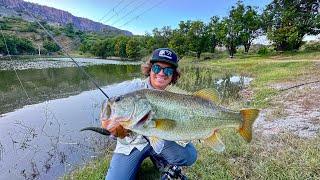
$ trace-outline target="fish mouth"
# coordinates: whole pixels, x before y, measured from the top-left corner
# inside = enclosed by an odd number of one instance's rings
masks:
[[[111,116],[111,111],[112,113],[111,106],[110,102],[108,102],[106,106],[105,117],[107,119],[109,119]]]

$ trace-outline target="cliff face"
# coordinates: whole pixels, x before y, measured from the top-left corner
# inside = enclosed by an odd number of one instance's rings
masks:
[[[28,13],[30,13],[40,19],[47,22],[61,25],[65,25],[69,23],[72,23],[74,27],[80,30],[85,31],[102,32],[106,32],[114,34],[132,35],[132,33],[128,31],[118,29],[114,27],[106,25],[84,18],[74,16],[70,13],[65,11],[53,8],[32,3],[21,1],[23,0],[0,0],[0,6],[1,6],[7,9],[12,10],[18,13],[24,15],[22,16],[29,20],[33,20]],[[2,12],[1,15],[4,16],[9,15]]]

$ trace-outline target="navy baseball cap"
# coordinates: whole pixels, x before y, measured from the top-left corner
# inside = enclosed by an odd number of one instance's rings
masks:
[[[152,57],[150,61],[151,63],[158,62],[164,62],[173,65],[174,67],[178,67],[178,62],[179,60],[175,52],[172,50],[168,48],[160,48],[153,51]]]

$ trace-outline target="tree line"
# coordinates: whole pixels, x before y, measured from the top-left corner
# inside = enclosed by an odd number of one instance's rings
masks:
[[[176,51],[180,57],[193,52],[196,57],[200,58],[201,53],[206,52],[214,52],[217,46],[224,46],[232,58],[236,52],[238,47],[243,46],[245,53],[249,52],[253,40],[259,36],[264,35],[273,43],[275,50],[280,51],[291,51],[299,49],[303,43],[302,40],[305,35],[315,35],[319,34],[320,27],[319,4],[311,0],[273,0],[260,14],[256,7],[245,5],[242,1],[238,1],[230,10],[227,17],[220,18],[216,16],[211,17],[209,22],[195,21],[181,21],[176,29],[172,29],[167,26],[153,29],[152,33],[139,36],[126,37],[126,36],[111,37],[96,41],[92,40],[84,40],[80,48],[81,52],[89,52],[97,56],[104,57],[114,56],[130,58],[137,58],[148,55],[153,50],[160,47],[169,47]]]
[[[256,7],[245,5],[242,1],[238,1],[231,9],[226,17],[212,16],[208,22],[204,22],[199,20],[193,21],[189,20],[185,21],[180,21],[177,28],[173,29],[168,26],[153,29],[151,33],[146,33],[145,35],[127,36],[108,36],[101,34],[80,31],[74,28],[71,23],[61,28],[55,28],[41,21],[44,26],[56,36],[64,35],[75,41],[80,42],[78,47],[81,52],[104,58],[114,56],[124,58],[139,59],[148,55],[156,48],[165,47],[172,48],[181,57],[188,55],[192,55],[199,58],[203,52],[209,52],[214,53],[217,46],[224,46],[232,58],[240,47],[244,47],[244,52],[248,53],[252,45],[252,40],[264,34],[273,44],[275,51],[293,51],[299,49],[303,44],[303,37],[306,35],[315,35],[319,34],[320,26],[319,4],[312,0],[274,0],[260,13]],[[28,39],[12,35],[5,34],[4,38],[0,38],[0,54],[6,55],[5,38],[7,41],[8,50],[12,54],[36,54],[39,47],[35,47],[32,42]],[[37,28],[36,22],[28,22],[20,32],[34,32],[42,35],[42,39],[41,50],[42,54],[55,53],[61,49],[50,38]],[[5,21],[0,21],[1,30],[9,30],[13,28]],[[319,50],[318,45],[309,48]]]

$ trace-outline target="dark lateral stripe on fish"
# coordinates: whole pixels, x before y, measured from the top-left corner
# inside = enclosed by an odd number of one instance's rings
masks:
[[[98,133],[104,135],[109,136],[110,134],[110,132],[103,128],[99,127],[87,127],[80,130],[81,131],[90,130]]]

